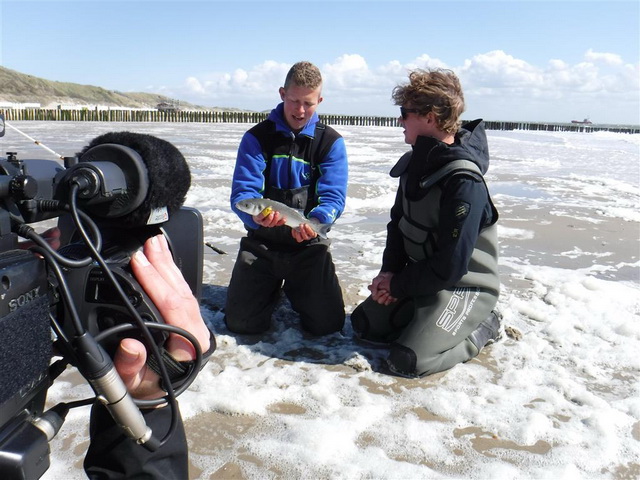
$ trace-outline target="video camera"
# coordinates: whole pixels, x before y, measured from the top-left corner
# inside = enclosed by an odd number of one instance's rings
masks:
[[[184,391],[195,378],[205,360],[196,339],[186,331],[165,324],[157,309],[133,276],[129,266],[130,257],[152,236],[164,233],[176,262],[199,302],[202,282],[203,244],[202,217],[196,209],[183,207],[182,203],[190,184],[190,174],[181,153],[170,143],[151,136],[126,132],[114,132],[97,138],[75,157],[60,157],[64,161],[21,160],[14,151],[0,159],[0,476],[5,480],[39,478],[49,468],[49,442],[59,430],[69,408],[90,404],[99,399],[128,436],[151,451],[161,444],[145,424],[138,406],[152,406],[168,402],[177,416],[175,397]],[[109,355],[124,336],[138,338],[144,343],[161,377],[167,396],[155,401],[132,400],[114,368]],[[76,367],[95,391],[96,398],[60,404],[46,411],[47,390],[68,365]],[[168,373],[163,345],[170,332],[181,334],[194,344],[197,356],[193,366],[178,379]],[[56,251],[29,224],[55,221],[60,231],[61,248]],[[5,118],[0,114],[0,137],[5,133]],[[25,250],[20,238],[32,245]]]

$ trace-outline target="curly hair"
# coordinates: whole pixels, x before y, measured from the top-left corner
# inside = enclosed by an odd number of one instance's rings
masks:
[[[425,115],[430,112],[434,113],[439,128],[448,133],[455,134],[461,124],[460,117],[465,108],[464,97],[459,79],[451,70],[439,69],[432,69],[426,70],[419,69],[409,72],[409,83],[396,86],[392,93],[392,98],[396,105],[405,106],[409,105],[420,111],[419,115]]]
[[[288,89],[291,84],[312,89],[319,87],[322,83],[322,77],[319,68],[307,61],[301,61],[294,64],[290,69],[285,79],[284,88]]]

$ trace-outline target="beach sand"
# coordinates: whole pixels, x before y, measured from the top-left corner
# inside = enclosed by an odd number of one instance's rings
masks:
[[[120,126],[176,138],[177,144],[187,136],[184,148],[191,157],[196,175],[188,203],[204,211],[205,239],[226,255],[205,247],[202,313],[216,332],[218,348],[192,387],[179,398],[190,446],[191,479],[483,478],[602,478],[627,479],[640,477],[640,428],[637,392],[638,298],[639,270],[640,224],[632,213],[638,186],[619,190],[589,178],[577,186],[560,174],[548,179],[543,168],[515,174],[558,151],[561,158],[574,160],[576,148],[593,137],[562,136],[572,149],[565,153],[553,135],[526,133],[496,134],[495,149],[504,156],[489,173],[488,184],[501,217],[498,225],[502,290],[499,306],[504,314],[504,324],[511,333],[467,363],[422,379],[406,379],[389,375],[385,367],[386,349],[356,342],[348,321],[343,333],[315,339],[302,332],[286,300],[275,311],[271,330],[262,337],[237,336],[225,329],[222,309],[243,228],[228,206],[230,175],[242,125],[218,126],[221,133],[211,135],[211,126],[174,127],[124,124]],[[367,284],[379,271],[394,183],[387,177],[391,159],[397,159],[406,146],[384,143],[384,137],[397,138],[396,129],[361,130],[355,127],[344,130],[353,151],[347,208],[331,232],[333,257],[344,294],[347,316],[368,295]],[[83,478],[82,462],[88,443],[88,407],[74,410],[51,446],[53,464],[44,479]],[[51,387],[52,402],[88,397],[90,391],[71,370]],[[386,160],[373,171],[369,160],[373,152]],[[42,124],[49,137],[58,138],[56,124]],[[511,151],[513,136],[526,152]],[[598,158],[586,144],[584,158]],[[93,136],[108,126],[97,126],[86,135]],[[593,145],[611,145],[609,138],[594,141]],[[622,214],[613,210],[622,204]]]
[[[504,232],[500,240],[501,257],[535,265],[574,270],[591,268],[597,265],[598,277],[616,281],[639,281],[637,264],[640,252],[640,227],[638,223],[604,216],[586,209],[558,212],[556,208],[526,205],[517,199],[506,197],[498,201],[501,216],[500,231]],[[228,458],[216,471],[203,478],[199,465],[192,462],[191,479],[245,479],[248,464],[259,470],[266,468],[265,478],[335,478],[321,470],[310,470],[302,464],[298,471],[289,466],[282,471],[242,447],[246,439],[269,435],[269,424],[263,415],[229,415],[218,412],[206,412],[190,418],[185,422],[192,456]],[[274,356],[281,367],[301,360],[347,376],[372,368],[379,371],[381,384],[363,377],[360,381],[369,392],[381,395],[397,395],[409,390],[426,392],[450,373],[443,372],[420,379],[407,379],[388,375],[384,367],[384,350],[362,345],[352,339],[344,339],[342,346],[349,343],[367,360],[359,364],[349,358],[337,358],[330,353],[330,342],[305,336],[301,348],[287,352],[279,351],[278,335],[288,328],[299,328],[289,315],[285,300],[274,316],[274,324],[285,322],[286,326],[275,326],[271,332],[260,338],[237,336],[238,344],[252,345],[259,342],[261,351],[269,350],[263,345],[272,343]],[[405,411],[394,411],[394,417],[416,416],[426,429],[436,426],[450,429],[456,438],[466,437],[476,452],[489,459],[499,457],[517,466],[521,451],[541,456],[553,453],[554,445],[544,441],[520,444],[500,437],[493,432],[472,426],[462,428],[420,406],[408,406]],[[366,285],[361,278],[351,276],[338,266],[364,260],[360,243],[335,241],[331,247],[344,293],[348,315],[364,298]],[[227,254],[208,258],[218,264],[215,285],[209,284],[203,293],[205,306],[213,311],[223,309],[225,288],[237,249],[227,247]],[[459,468],[446,462],[441,463],[425,462],[421,455],[388,451],[387,455],[394,460],[427,466],[431,475],[464,478],[468,467]],[[527,296],[533,281],[501,261],[500,273],[504,292]],[[489,381],[497,383],[503,373],[489,346],[467,364],[481,366],[490,372]],[[609,472],[616,479],[637,478],[640,474],[640,462],[630,461]],[[284,416],[299,416],[308,412],[297,403],[278,403],[269,406],[269,411]],[[499,342],[506,346],[515,345],[522,333],[516,328],[512,329],[509,316],[503,319],[507,332]],[[384,238],[386,220],[383,215],[369,233],[373,236]],[[376,446],[378,439],[364,435],[357,442],[362,448]],[[213,356],[213,369],[226,369],[225,359]],[[633,436],[640,441],[640,424],[635,424]],[[565,422],[570,420],[559,415],[553,422]],[[632,382],[633,378],[622,374],[622,381]],[[464,451],[452,451],[453,456],[464,456]],[[232,335],[219,323],[225,335]]]

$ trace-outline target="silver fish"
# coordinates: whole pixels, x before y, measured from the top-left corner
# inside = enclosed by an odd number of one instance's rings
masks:
[[[236,209],[253,216],[260,214],[267,215],[273,211],[277,212],[286,219],[285,224],[292,228],[296,228],[302,224],[307,224],[322,238],[327,238],[327,233],[333,224],[321,224],[304,217],[301,211],[290,207],[280,202],[274,200],[263,198],[253,198],[239,201],[236,205]]]

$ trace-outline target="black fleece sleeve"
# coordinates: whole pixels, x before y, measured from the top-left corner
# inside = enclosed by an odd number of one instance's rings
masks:
[[[441,199],[436,247],[433,255],[429,258],[408,265],[400,272],[395,275],[391,282],[391,294],[396,297],[431,295],[443,289],[452,287],[467,273],[469,262],[481,230],[491,215],[491,209],[485,184],[481,179],[466,175],[455,175],[445,184]]]
[[[107,410],[101,404],[96,404],[92,407],[90,423],[90,446],[84,462],[84,468],[88,478],[93,480],[128,479],[188,479],[188,446],[181,417],[178,426],[171,438],[155,452],[150,452],[123,433],[120,427],[116,425]],[[171,408],[166,407],[153,409],[142,410],[146,423],[160,439],[168,432],[171,419]]]
[[[401,271],[407,263],[408,257],[405,252],[403,243],[403,239],[398,226],[400,220],[403,214],[402,203],[403,194],[401,186],[397,192],[395,201],[390,214],[391,219],[387,226],[387,236],[385,249],[383,253],[383,258],[381,272],[391,272],[396,273]]]

